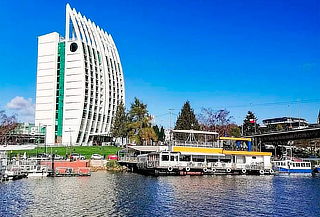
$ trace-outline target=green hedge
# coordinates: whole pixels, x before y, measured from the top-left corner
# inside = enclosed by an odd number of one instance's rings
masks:
[[[99,154],[103,156],[105,155],[106,156],[112,154],[117,154],[117,151],[121,150],[120,149],[120,148],[113,146],[75,146],[71,147],[47,147],[47,153],[51,155],[51,153],[60,155],[66,158],[66,154],[70,155],[70,153],[78,153],[85,156],[87,158],[85,159],[90,159],[92,154]],[[24,150],[8,152],[8,154],[12,157],[17,155],[18,154],[23,155],[26,151],[26,153],[28,157],[32,156],[36,156],[36,155],[41,153],[45,153],[45,147],[39,147],[33,150]]]

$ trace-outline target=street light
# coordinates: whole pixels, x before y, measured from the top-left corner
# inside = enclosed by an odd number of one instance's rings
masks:
[[[70,134],[69,141],[69,143],[70,149],[72,145],[72,134],[71,134],[73,131],[71,129],[70,127],[68,131],[64,131],[67,132],[71,133]],[[67,144],[66,146],[66,155],[67,153]],[[70,152],[71,152],[71,148],[70,150]],[[71,154],[71,153],[70,153],[70,154]]]

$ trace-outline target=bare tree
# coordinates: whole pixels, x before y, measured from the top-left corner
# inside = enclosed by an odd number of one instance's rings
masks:
[[[233,117],[231,116],[229,111],[225,109],[218,110],[214,110],[210,108],[203,108],[202,107],[201,112],[198,116],[199,119],[203,129],[209,131],[213,131],[218,132],[220,136],[230,135],[230,129],[235,126],[232,122]]]
[[[0,111],[0,144],[2,144],[6,145],[7,143],[7,138],[10,133],[17,127],[17,123],[16,116],[14,115],[10,116],[6,115],[5,111],[1,110],[3,111]]]

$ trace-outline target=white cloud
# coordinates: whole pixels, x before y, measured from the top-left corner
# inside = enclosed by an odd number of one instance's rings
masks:
[[[30,122],[34,122],[35,105],[33,103],[31,98],[25,99],[26,98],[19,96],[15,96],[11,101],[7,103],[6,107],[10,110],[16,113],[18,116],[19,121]]]

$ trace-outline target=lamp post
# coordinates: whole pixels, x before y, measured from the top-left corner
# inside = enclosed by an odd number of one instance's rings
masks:
[[[46,141],[47,129],[47,125],[43,125],[45,130],[44,132],[45,134],[44,142],[45,148],[45,153],[47,153],[47,148]]]
[[[69,140],[70,154],[71,156],[71,152],[72,140],[72,134],[71,133],[73,132],[69,126],[69,130],[64,132],[69,132]],[[67,144],[66,146],[66,155],[67,153]]]

